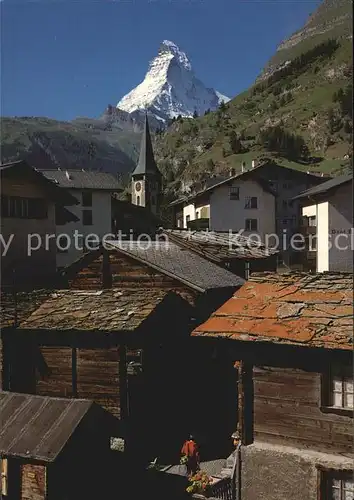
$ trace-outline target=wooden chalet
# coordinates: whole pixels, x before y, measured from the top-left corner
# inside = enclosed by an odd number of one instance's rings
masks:
[[[13,500],[78,499],[116,498],[112,493],[113,477],[115,482],[119,473],[110,446],[110,435],[118,430],[119,421],[110,414],[91,401],[75,399],[53,398],[9,392],[0,392],[0,409],[1,417],[0,440],[0,467],[1,471],[0,498]]]
[[[17,327],[10,326],[2,329],[3,386],[4,390],[54,397],[86,398],[93,400],[122,421],[127,447],[131,435],[139,444],[141,436],[153,439],[154,432],[159,429],[161,439],[166,431],[166,422],[178,416],[173,392],[178,390],[178,367],[170,352],[182,352],[183,336],[189,334],[190,306],[182,297],[167,290],[156,289],[142,289],[113,288],[103,290],[81,290],[73,289],[48,292],[48,296],[36,310],[22,320]],[[164,385],[168,380],[168,388]]]
[[[204,320],[218,307],[226,300],[244,283],[244,279],[219,266],[194,252],[162,238],[152,242],[122,241],[111,241],[96,251],[88,253],[72,265],[63,270],[61,277],[61,286],[76,289],[97,289],[110,286],[123,288],[168,290],[178,293],[194,307],[194,316],[199,320]]]
[[[197,327],[192,335],[201,347],[208,343],[214,345],[218,356],[226,364],[235,366],[235,385],[234,398],[238,404],[237,413],[233,414],[235,429],[238,425],[241,436],[240,476],[236,489],[236,498],[244,500],[262,499],[267,500],[329,500],[354,498],[353,459],[353,275],[348,273],[282,274],[263,273],[255,275],[203,324]]]
[[[32,289],[50,285],[54,280],[56,272],[56,251],[54,238],[50,238],[46,243],[43,235],[56,235],[56,224],[59,219],[63,226],[79,219],[67,207],[72,208],[78,201],[67,191],[59,188],[55,183],[48,179],[39,171],[24,161],[16,161],[11,163],[0,165],[1,212],[0,216],[1,232],[3,241],[9,243],[8,252],[1,251],[0,261],[1,269],[1,288]],[[39,234],[43,240],[37,249],[29,254],[30,234]]]
[[[185,407],[194,395],[185,389],[190,383],[188,363],[198,364],[198,353],[193,354],[189,345],[191,331],[197,324],[205,319],[240,287],[244,281],[233,273],[189,251],[172,244],[144,249],[129,242],[127,246],[112,244],[109,251],[102,248],[85,255],[61,273],[61,289],[7,297],[4,301],[2,314],[5,327],[2,332],[3,388],[7,390],[32,393],[55,397],[90,398],[129,424],[125,428],[134,429],[134,441],[140,436],[157,442],[153,429],[158,431],[160,441],[171,444],[170,427],[176,428],[172,439],[177,441],[170,446],[178,453],[180,444],[190,430],[191,418]],[[221,375],[215,368],[215,381],[223,377],[223,366]],[[186,361],[181,369],[181,359]],[[208,360],[211,352],[205,354]]]

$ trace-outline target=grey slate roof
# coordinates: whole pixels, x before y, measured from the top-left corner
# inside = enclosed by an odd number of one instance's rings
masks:
[[[229,287],[240,287],[246,281],[242,278],[196,254],[173,243],[161,241],[157,242],[149,242],[149,246],[144,242],[139,243],[134,241],[112,241],[105,244],[117,249],[127,255],[137,259],[161,272],[170,276],[202,292],[211,289]],[[144,249],[145,245],[149,248]]]
[[[94,403],[87,400],[54,398],[0,391],[0,411],[1,417],[0,440],[0,455],[28,458],[50,462],[55,460],[81,421]]]
[[[263,244],[260,244],[251,238],[237,233],[231,234],[228,232],[218,232],[206,230],[199,230],[169,229],[164,230],[170,240],[178,245],[196,252],[207,258],[215,258],[219,260],[240,259],[246,260],[261,259],[267,258],[278,253],[276,249],[268,248]]]
[[[122,191],[119,181],[111,174],[103,172],[94,171],[72,170],[43,170],[42,173],[49,179],[53,181],[62,188],[81,189],[106,190],[108,191],[117,192]],[[67,173],[70,175],[68,179]]]
[[[127,289],[110,288],[103,290],[88,290],[68,289],[56,290],[44,301],[40,304],[38,308],[23,320],[20,324],[21,329],[39,330],[82,331],[107,332],[135,332],[150,315],[164,300],[168,295],[169,291],[158,289]]]
[[[152,174],[156,176],[161,176],[161,174],[157,167],[154,156],[151,139],[148,122],[147,114],[146,113],[143,132],[141,140],[139,160],[137,166],[131,175],[137,175]]]
[[[177,206],[193,200],[198,197],[210,192],[219,187],[234,181],[234,180],[239,179],[245,180],[252,179],[256,182],[258,182],[265,191],[276,196],[276,192],[271,187],[265,178],[262,178],[262,170],[271,164],[284,171],[288,171],[292,175],[299,177],[306,177],[313,180],[316,179],[318,182],[319,178],[318,175],[307,173],[280,165],[267,161],[265,161],[251,169],[245,170],[243,173],[242,171],[228,177],[213,178],[206,182],[205,187],[192,194],[185,196],[183,196],[169,204],[169,206]]]
[[[346,174],[348,175],[343,175],[327,181],[317,186],[311,188],[305,191],[299,195],[292,199],[298,199],[303,198],[310,197],[321,194],[326,193],[339,187],[340,186],[353,181],[353,174]]]

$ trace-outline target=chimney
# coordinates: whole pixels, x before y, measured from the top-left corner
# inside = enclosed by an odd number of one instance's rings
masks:
[[[256,161],[254,160],[252,160],[252,169],[254,169],[256,165]]]
[[[241,164],[241,171],[242,173],[246,171],[246,164],[247,163],[243,162]]]
[[[322,177],[324,177],[324,173],[322,171],[321,176]]]
[[[235,176],[236,173],[234,168],[231,168],[229,172],[229,176],[231,177]]]
[[[65,173],[65,177],[66,175],[67,180],[71,180],[71,178],[69,173],[66,169]]]

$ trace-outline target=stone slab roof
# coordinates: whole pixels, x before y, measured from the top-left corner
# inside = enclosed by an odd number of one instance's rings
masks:
[[[34,312],[50,295],[51,291],[44,289],[36,290],[29,292],[22,291],[15,294],[11,291],[2,291],[0,297],[0,328],[13,327],[18,325]]]
[[[159,271],[172,277],[198,290],[203,292],[210,289],[232,287],[239,287],[244,283],[244,279],[194,253],[168,241],[164,241],[152,242],[145,246],[144,242],[122,241],[110,241],[109,246],[154,268]]]
[[[164,231],[171,240],[177,244],[190,249],[202,255],[204,254],[207,258],[215,258],[219,260],[239,259],[246,260],[264,259],[269,257],[278,253],[276,250],[269,248],[247,236],[235,233],[208,231],[196,230],[194,231],[182,229],[166,229]]]
[[[109,289],[96,291],[86,290],[61,290],[55,291],[29,316],[19,324],[21,329],[70,330],[93,331],[135,331],[164,299],[169,292],[158,289],[124,289]]]
[[[108,173],[95,171],[75,170],[43,170],[42,172],[45,177],[56,183],[59,187],[73,189],[107,190],[107,191],[118,192],[122,191],[119,181],[113,175]]]
[[[353,273],[327,273],[309,274],[303,273],[293,274],[259,273],[253,275],[236,293],[203,324],[197,327],[191,335],[255,342],[259,341],[321,348],[353,350]]]

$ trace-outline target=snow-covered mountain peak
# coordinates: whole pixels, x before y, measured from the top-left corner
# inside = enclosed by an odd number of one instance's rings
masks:
[[[173,41],[165,40],[160,44],[158,55],[150,62],[148,70],[143,81],[134,89],[122,98],[117,105],[118,109],[131,113],[144,109],[151,113],[162,122],[179,115],[186,117],[191,117],[196,113],[201,116],[207,109],[216,110],[222,101],[228,102],[229,98],[211,88],[207,88],[194,74],[189,58]]]
[[[191,71],[192,67],[190,62],[186,54],[182,51],[180,49],[175,43],[167,40],[165,40],[160,44],[159,55],[160,55],[164,53],[168,53],[172,54],[176,58],[180,65],[184,67],[187,70]]]

